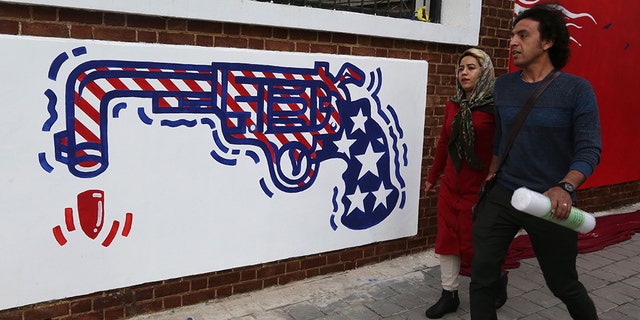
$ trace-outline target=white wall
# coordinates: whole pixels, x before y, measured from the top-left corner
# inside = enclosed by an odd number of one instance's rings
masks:
[[[2,165],[0,169],[0,254],[4,263],[0,264],[0,309],[127,286],[323,252],[416,235],[427,78],[427,62],[379,58],[92,41],[0,35],[0,46],[5,49],[0,64],[0,95],[4,100],[0,122]],[[328,136],[337,141],[313,145],[319,157],[314,179],[304,188],[279,188],[269,170],[269,153],[260,148],[266,140],[255,145],[229,143],[223,133],[225,122],[218,114],[160,114],[151,109],[151,99],[136,95],[136,84],[125,76],[113,76],[122,61],[139,65],[165,63],[162,73],[177,77],[169,81],[181,87],[172,93],[188,92],[175,69],[177,64],[186,64],[214,72],[218,61],[248,68],[270,66],[276,79],[286,79],[280,72],[295,69],[313,73],[317,62],[327,63],[329,74],[302,79],[305,86],[321,78],[324,84],[345,65],[363,70],[363,86],[350,85],[336,89],[349,101],[343,113],[332,112],[331,129],[340,134]],[[105,128],[103,156],[108,149],[108,164],[103,172],[81,176],[60,157],[65,146],[74,146],[85,136]],[[76,200],[86,190],[101,190],[105,195],[98,202]],[[157,87],[144,93],[168,92],[171,85],[142,77]],[[193,120],[194,126],[162,126],[162,120]],[[91,77],[101,73],[84,67],[84,62],[94,62],[112,77]],[[264,133],[273,149],[281,148],[273,134]],[[276,167],[284,172],[293,172],[285,160]],[[285,139],[305,139],[303,129]],[[78,77],[84,80],[76,83],[75,70],[87,70]],[[81,97],[87,101],[74,106],[74,96]],[[248,132],[242,141],[258,141]],[[91,173],[91,168],[80,167],[80,172]],[[370,104],[373,113],[363,115]],[[68,130],[65,141],[57,139]],[[332,144],[341,146],[339,150],[330,149]]]

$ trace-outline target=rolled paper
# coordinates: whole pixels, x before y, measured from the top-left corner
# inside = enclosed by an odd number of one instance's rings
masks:
[[[546,196],[537,192],[521,187],[514,192],[511,201],[511,205],[518,210],[549,221],[584,234],[590,232],[595,228],[596,222],[594,216],[577,208],[572,207],[569,217],[565,220],[559,220],[554,218],[551,209],[551,200]]]

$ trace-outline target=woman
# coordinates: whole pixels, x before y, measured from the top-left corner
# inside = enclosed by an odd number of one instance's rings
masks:
[[[438,196],[437,230],[435,252],[439,255],[441,270],[442,294],[439,300],[426,311],[426,316],[433,319],[439,318],[448,313],[456,311],[459,305],[458,288],[460,273],[470,275],[470,266],[473,255],[472,238],[472,207],[475,203],[480,186],[488,175],[492,154],[492,144],[495,126],[493,111],[493,90],[495,78],[493,65],[489,56],[483,50],[472,48],[463,52],[458,61],[456,94],[446,104],[443,124],[433,163],[426,182],[425,192],[435,192],[434,186],[442,175]],[[500,308],[506,300],[506,273],[502,280],[499,297],[495,307]]]

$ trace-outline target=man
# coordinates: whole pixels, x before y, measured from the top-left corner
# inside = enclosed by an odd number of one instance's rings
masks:
[[[473,229],[474,256],[470,289],[471,319],[480,320],[497,319],[494,303],[500,287],[500,269],[510,244],[519,229],[524,228],[529,236],[548,287],[566,306],[573,319],[589,320],[598,318],[596,309],[585,288],[579,281],[576,268],[577,246],[577,232],[515,209],[509,203],[514,190],[523,186],[550,197],[555,219],[566,220],[575,199],[574,191],[591,175],[600,159],[601,147],[600,125],[595,94],[590,84],[584,79],[562,72],[539,98],[528,115],[506,159],[496,173],[497,183],[487,196],[486,204],[476,213]],[[523,12],[515,19],[510,42],[510,47],[514,63],[522,70],[501,76],[496,80],[494,94],[496,113],[496,129],[494,143],[494,155],[490,172],[494,172],[506,146],[515,116],[539,83],[550,73],[565,66],[569,57],[569,35],[563,14],[557,5],[541,4]]]

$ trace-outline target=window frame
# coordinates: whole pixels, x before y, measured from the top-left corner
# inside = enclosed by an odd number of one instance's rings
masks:
[[[478,44],[479,38],[481,9],[482,5],[480,0],[442,0],[440,23],[430,23],[416,20],[377,16],[361,13],[285,5],[247,0],[184,0],[180,1],[170,0],[115,0],[111,1],[97,0],[14,0],[10,1],[0,0],[0,2],[7,2],[105,11],[157,16],[259,25],[302,29],[413,40],[474,46]]]

